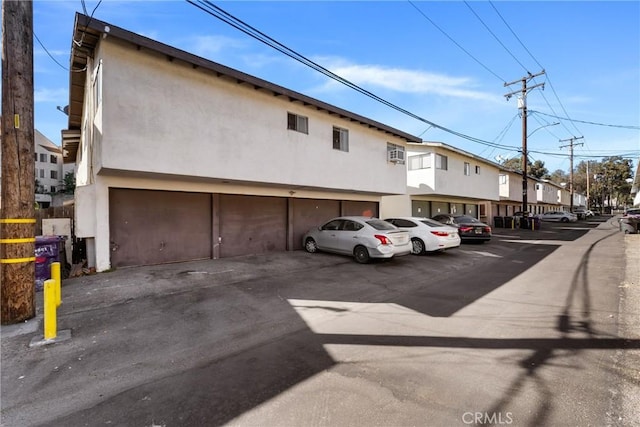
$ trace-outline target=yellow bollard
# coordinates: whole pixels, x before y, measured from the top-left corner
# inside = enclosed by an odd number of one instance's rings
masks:
[[[56,338],[57,334],[57,314],[56,285],[54,279],[49,279],[44,282],[44,340],[50,340]]]
[[[51,279],[55,281],[56,301],[56,307],[59,307],[61,303],[61,271],[60,262],[52,262],[51,265]]]

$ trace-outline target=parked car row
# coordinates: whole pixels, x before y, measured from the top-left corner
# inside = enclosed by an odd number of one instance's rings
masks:
[[[416,217],[396,217],[383,219],[360,216],[346,216],[334,218],[322,225],[311,229],[303,236],[303,245],[306,251],[312,253],[323,251],[353,256],[358,263],[367,263],[372,258],[389,258],[407,255],[411,253],[419,255],[429,252],[442,251],[459,247],[463,240],[487,241],[491,240],[491,227],[470,216],[462,215],[438,215],[432,219]]]

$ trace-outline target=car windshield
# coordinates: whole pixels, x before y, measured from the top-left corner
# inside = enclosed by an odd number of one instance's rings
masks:
[[[443,224],[434,220],[426,218],[424,219],[422,219],[419,221],[431,227],[443,227]]]
[[[378,230],[394,230],[397,228],[392,224],[388,222],[378,219],[372,219],[366,221],[367,224]]]
[[[476,223],[481,222],[477,219],[466,215],[462,215],[462,216],[455,217],[454,220],[457,223]]]

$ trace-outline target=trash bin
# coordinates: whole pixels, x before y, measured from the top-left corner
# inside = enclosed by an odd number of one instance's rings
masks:
[[[504,227],[507,228],[515,228],[515,221],[514,217],[509,216],[505,216],[504,219]]]
[[[60,262],[64,265],[65,256],[64,249],[64,237],[54,236],[36,236],[35,253],[36,260],[35,269],[35,281],[36,291],[40,291],[43,289],[45,281],[51,278],[50,265],[54,262]]]
[[[497,217],[494,217],[494,227],[497,228],[504,228],[504,218],[499,216],[495,216]]]

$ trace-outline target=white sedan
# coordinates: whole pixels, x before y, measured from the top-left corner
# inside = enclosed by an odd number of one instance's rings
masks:
[[[419,255],[428,252],[434,252],[459,247],[461,243],[461,239],[457,228],[446,225],[431,219],[418,217],[396,217],[384,219],[402,230],[408,231],[412,242],[412,253]]]
[[[547,211],[538,217],[543,221],[569,222],[576,222],[578,218],[575,214],[565,211]]]

